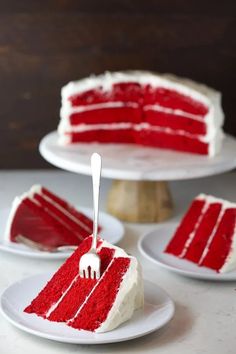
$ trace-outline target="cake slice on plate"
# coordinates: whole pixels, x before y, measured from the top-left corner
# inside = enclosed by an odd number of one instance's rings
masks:
[[[221,105],[221,97],[220,93],[204,85],[186,79],[178,78],[172,75],[159,75],[151,72],[141,71],[128,71],[124,72],[110,72],[97,76],[93,76],[80,80],[71,82],[62,88],[62,96],[61,119],[58,128],[59,142],[64,145],[79,143],[97,142],[102,143],[130,143],[199,154],[213,156],[220,150],[222,138],[222,128],[224,117]]]
[[[58,247],[68,245],[78,245],[87,237],[92,233],[93,225],[92,220],[82,213],[76,210],[73,206],[44,187],[35,184],[28,192],[19,197],[16,197],[13,203],[11,211],[8,219],[5,236],[7,241],[24,243],[31,247],[46,251],[52,251]]]
[[[236,268],[236,204],[210,195],[200,194],[193,201],[187,212],[178,227],[174,235],[167,246],[165,252],[180,258],[188,260],[195,263],[199,266],[203,266],[214,270],[221,273],[229,271]]]
[[[143,288],[141,270],[136,258],[127,255],[123,249],[112,245],[102,239],[98,239],[97,246],[97,251],[101,258],[101,276],[98,280],[82,278],[79,275],[79,263],[81,256],[90,249],[92,237],[87,237],[80,245],[77,249],[58,270],[32,302],[24,311],[29,314],[35,314],[42,317],[46,320],[57,322],[62,322],[78,330],[84,330],[98,332],[105,332],[115,328],[132,317],[134,311],[143,306]]]

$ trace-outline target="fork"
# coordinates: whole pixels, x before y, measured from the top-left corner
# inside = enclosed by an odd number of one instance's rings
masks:
[[[93,184],[93,202],[94,210],[93,227],[92,242],[90,250],[86,253],[80,258],[79,267],[79,273],[80,277],[89,279],[100,279],[100,273],[101,261],[100,257],[97,253],[96,248],[97,243],[98,223],[98,217],[99,195],[100,184],[101,170],[101,156],[97,153],[93,153],[91,157],[92,182]]]

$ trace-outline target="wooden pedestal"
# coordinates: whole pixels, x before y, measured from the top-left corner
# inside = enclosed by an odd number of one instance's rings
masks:
[[[173,209],[173,205],[171,196],[167,182],[161,181],[157,182],[147,181],[136,181],[114,180],[110,192],[109,190],[107,208],[108,212],[123,221],[129,222],[144,223],[161,222],[171,217]]]

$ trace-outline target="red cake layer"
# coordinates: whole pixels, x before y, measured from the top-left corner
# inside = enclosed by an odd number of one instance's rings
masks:
[[[235,232],[236,218],[236,208],[228,208],[225,212],[220,222],[214,237],[210,245],[209,244],[209,249],[205,257],[201,263],[202,266],[208,267],[219,271],[222,266],[223,266],[231,248],[233,236]]]
[[[9,221],[9,237],[12,242],[19,242],[18,237],[19,235],[42,246],[48,250],[65,245],[79,245],[82,240],[92,233],[93,223],[91,219],[79,212],[68,203],[52,193],[45,188],[37,187],[33,187],[29,194],[29,197],[25,195],[18,204],[13,216]]]
[[[103,247],[103,241],[99,240],[97,245],[101,259],[101,276],[99,280],[79,278],[79,261],[82,255],[88,251],[91,245],[92,237],[87,237],[78,248],[59,269],[49,281],[44,288],[24,311],[30,314],[34,313],[49,320],[59,322],[65,322],[69,325],[77,329],[83,329],[91,331],[95,331],[106,319],[110,311],[115,300],[124,276],[128,269],[130,264],[130,257],[116,257],[114,248]]]
[[[204,205],[205,205],[205,201],[196,199],[192,203],[190,207],[177,229],[173,237],[167,246],[165,250],[166,253],[169,253],[177,256],[181,255],[182,252],[190,234],[193,232],[200,217],[202,213]]]
[[[83,132],[79,132],[69,133],[65,134],[68,139],[69,139],[69,143],[73,143],[82,142],[80,143],[89,142],[111,143],[135,143],[134,131],[131,129],[95,129],[93,130],[88,130]]]
[[[81,132],[74,132],[65,134],[68,139],[66,143],[81,143],[88,142],[111,143],[125,143],[129,144],[131,143],[153,147],[157,147],[161,148],[172,149],[179,151],[197,153],[195,154],[208,155],[209,144],[202,142],[199,138],[195,138],[192,136],[176,133],[155,130],[149,129],[134,130],[132,129],[97,129],[89,130]]]
[[[81,112],[76,112],[69,115],[70,127],[68,132],[73,131],[73,128],[82,124],[90,124],[94,125],[99,124],[105,124],[128,123],[138,124],[144,122],[146,122],[154,126],[161,127],[168,127],[174,130],[181,130],[190,133],[198,135],[205,135],[207,131],[206,124],[203,120],[196,119],[182,115],[173,113],[168,113],[160,111],[150,108],[146,109],[142,112],[140,108],[128,107],[109,107],[105,108],[100,108],[88,110]]]
[[[150,104],[158,104],[163,107],[165,107],[182,110],[189,113],[204,116],[208,113],[208,108],[202,103],[172,89],[167,89],[163,87],[151,87],[151,85],[141,85],[138,83],[121,82],[113,85],[110,91],[103,91],[102,88],[97,88],[77,94],[71,95],[68,99],[73,107],[109,102],[113,101],[132,102],[138,103],[141,107]]]
[[[111,107],[92,109],[87,110],[82,112],[78,112],[72,113],[69,117],[70,125],[74,126],[82,124],[97,124],[120,123],[124,122],[133,123],[140,123],[142,118],[141,117],[142,114],[140,108],[136,107],[125,106],[123,107]]]
[[[203,142],[197,137],[185,135],[180,134],[172,132],[158,131],[153,130],[151,129],[145,129],[141,130],[139,134],[136,135],[136,143],[143,145],[152,147],[156,147],[168,149],[185,152],[189,152],[204,155],[208,154],[209,145]]]
[[[236,228],[236,207],[231,207],[232,203],[215,198],[211,196],[202,196],[195,199],[181,222],[173,237],[167,246],[165,252],[191,261],[200,266],[204,266],[213,269],[218,272],[221,271],[232,249],[232,243]]]
[[[164,127],[168,127],[174,130],[180,130],[193,134],[201,135],[205,135],[207,133],[207,129],[206,124],[205,122],[178,114],[162,112],[151,108],[149,108],[144,110],[144,121],[154,126]]]
[[[217,222],[222,206],[220,203],[212,203],[208,208],[203,216],[203,217],[197,229],[194,237],[193,240],[190,244],[184,257],[185,258],[192,261],[197,263],[199,262],[204,250]]]

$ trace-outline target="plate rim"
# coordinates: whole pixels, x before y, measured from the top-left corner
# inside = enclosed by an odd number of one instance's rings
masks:
[[[174,267],[174,266],[163,262],[159,259],[156,259],[146,252],[143,246],[142,245],[143,241],[149,236],[155,232],[156,232],[162,228],[177,227],[178,224],[179,226],[179,222],[172,222],[165,225],[164,224],[159,226],[159,228],[152,229],[152,230],[144,233],[140,238],[137,245],[139,251],[143,256],[154,264],[155,264],[167,270],[189,278],[207,281],[226,282],[236,281],[236,270],[235,271],[235,275],[233,278],[227,275],[233,272],[207,274],[195,272],[181,268]],[[201,267],[202,270],[205,267]],[[193,264],[195,263],[189,262]]]
[[[11,247],[8,246],[11,245],[11,241],[4,241],[4,237],[2,236],[0,240],[0,252],[4,252],[10,254],[20,256],[24,256],[28,258],[34,258],[40,260],[55,260],[66,259],[70,254],[71,256],[72,251],[52,252],[39,251],[37,252],[33,251],[29,248],[24,250]],[[123,223],[117,218],[103,210],[99,212],[100,216],[107,217],[108,217],[116,221],[119,226],[121,230],[121,233],[114,243],[111,244],[117,245],[124,237],[125,233],[125,228]],[[83,212],[91,212],[92,214],[92,208],[80,206],[76,206],[76,209]],[[0,211],[6,211],[6,210],[10,211],[12,207],[7,207],[9,208],[0,208]]]
[[[142,333],[125,337],[118,338],[104,339],[100,340],[96,339],[86,339],[70,338],[69,340],[64,337],[59,338],[58,335],[45,333],[38,330],[32,329],[26,325],[22,324],[18,321],[16,321],[4,310],[3,301],[6,292],[10,290],[10,288],[14,286],[18,283],[28,281],[33,278],[40,278],[40,276],[50,276],[55,272],[44,272],[27,277],[13,283],[3,290],[0,296],[0,312],[7,321],[12,325],[17,328],[25,332],[38,337],[43,338],[54,341],[59,342],[71,344],[88,344],[86,345],[103,344],[116,343],[123,342],[139,338],[154,332],[165,326],[165,325],[171,321],[174,316],[175,312],[175,304],[173,300],[169,294],[161,287],[153,282],[147,279],[143,278],[143,282],[147,284],[148,282],[153,288],[157,288],[160,293],[165,297],[168,303],[168,316],[162,322],[150,329]],[[98,332],[97,335],[101,335]]]

